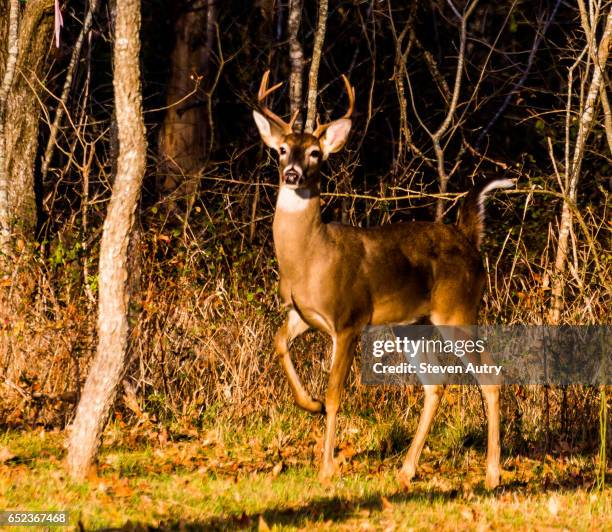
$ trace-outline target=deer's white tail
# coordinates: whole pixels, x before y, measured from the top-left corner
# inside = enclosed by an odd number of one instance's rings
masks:
[[[468,194],[461,208],[457,222],[457,226],[462,233],[479,249],[484,231],[484,202],[488,193],[496,189],[503,188],[510,188],[515,186],[515,179],[493,179],[485,182],[473,188]]]

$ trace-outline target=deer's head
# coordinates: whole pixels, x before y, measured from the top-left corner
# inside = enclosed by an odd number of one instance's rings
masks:
[[[312,189],[319,186],[319,172],[322,162],[327,159],[330,154],[338,151],[345,145],[351,126],[350,116],[353,110],[355,93],[346,76],[342,76],[348,93],[349,101],[349,108],[343,117],[325,124],[319,124],[317,118],[317,128],[311,133],[298,133],[293,131],[293,126],[297,115],[297,111],[288,123],[270,110],[264,103],[265,98],[283,84],[279,83],[268,89],[269,70],[262,77],[258,98],[261,108],[261,113],[253,110],[253,115],[262,139],[267,146],[275,150],[279,155],[279,171],[281,185],[296,189]]]

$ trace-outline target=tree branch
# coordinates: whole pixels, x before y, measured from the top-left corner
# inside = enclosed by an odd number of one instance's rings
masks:
[[[69,65],[68,66],[66,75],[60,98],[50,130],[49,136],[43,157],[41,168],[42,183],[45,182],[51,160],[59,129],[72,83],[73,78],[84,40],[91,27],[94,15],[97,9],[100,0],[90,0],[89,6],[83,24],[81,31],[74,45]]]
[[[548,29],[555,17],[562,0],[557,0],[552,12],[548,18],[541,31],[538,30],[529,54],[526,65],[519,79],[508,93],[499,109],[487,124],[478,137],[476,144],[476,148],[480,147],[483,140],[496,122],[502,116],[509,104],[512,98],[520,89],[524,84],[531,70],[535,56]]]
[[[458,103],[461,87],[465,57],[465,53],[467,29],[467,21],[477,5],[479,0],[473,0],[462,15],[458,12],[451,0],[446,0],[453,11],[460,19],[461,23],[460,38],[460,45],[452,94],[447,114],[444,120],[437,130],[431,136],[437,163],[437,168],[439,180],[439,191],[442,195],[447,190],[448,176],[445,169],[444,152],[440,145],[440,141],[442,137],[448,129],[453,119]],[[440,199],[436,205],[436,220],[439,221],[443,218],[443,203]]]
[[[313,48],[312,59],[309,74],[309,81],[307,103],[307,117],[305,127],[305,132],[313,132],[316,115],[316,103],[318,83],[318,75],[322,51],[325,35],[328,10],[328,0],[319,0],[318,19]]]

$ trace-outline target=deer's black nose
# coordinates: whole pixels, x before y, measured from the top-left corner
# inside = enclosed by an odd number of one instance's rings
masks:
[[[301,174],[297,171],[294,169],[289,169],[284,172],[284,177],[285,183],[291,185],[298,185],[301,179]]]

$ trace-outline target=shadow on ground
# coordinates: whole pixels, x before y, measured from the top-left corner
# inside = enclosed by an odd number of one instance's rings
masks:
[[[257,529],[260,516],[264,519],[268,526],[279,525],[305,526],[309,523],[324,522],[330,521],[339,523],[348,519],[360,517],[358,512],[364,510],[379,511],[383,509],[382,497],[384,496],[392,504],[415,500],[426,502],[431,500],[448,501],[455,499],[460,495],[459,491],[442,492],[416,490],[411,492],[383,493],[373,493],[366,497],[349,499],[337,496],[316,498],[301,506],[271,508],[255,514],[217,516],[198,522],[175,522],[163,523],[156,527],[148,525],[128,522],[123,527],[98,529],[97,532],[114,532],[193,531],[200,530],[209,531],[242,530]],[[87,530],[81,525],[79,530]]]
[[[350,519],[357,519],[370,512],[380,512],[384,510],[383,497],[392,505],[415,501],[424,503],[452,501],[462,496],[461,491],[456,489],[445,491],[418,489],[410,491],[400,491],[393,493],[376,492],[361,498],[346,498],[338,496],[316,498],[303,505],[285,507],[281,506],[270,508],[258,513],[237,515],[237,514],[214,516],[208,519],[196,522],[178,521],[162,523],[158,526],[128,522],[121,527],[97,529],[97,532],[146,532],[189,531],[258,530],[261,516],[270,529],[273,525],[303,527],[316,523],[331,522],[340,524]],[[474,493],[482,496],[497,496],[495,494],[522,491],[528,487],[528,483],[517,481],[504,484],[492,493],[479,486]],[[562,482],[553,486],[540,485],[537,489],[540,493],[559,488],[571,489],[580,487],[574,482]],[[84,527],[80,525],[80,530],[85,531]]]

